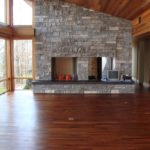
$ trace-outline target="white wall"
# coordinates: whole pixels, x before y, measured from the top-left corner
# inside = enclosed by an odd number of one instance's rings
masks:
[[[142,84],[147,87],[149,87],[150,85],[150,39],[141,39],[134,41],[132,52],[132,73],[133,79],[137,80],[140,84]]]

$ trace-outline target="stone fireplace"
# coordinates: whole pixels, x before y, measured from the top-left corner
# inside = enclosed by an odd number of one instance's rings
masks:
[[[50,85],[46,87],[46,83],[50,83],[55,80],[62,75],[71,75],[72,80],[76,74],[78,77],[78,81],[87,81],[94,78],[100,82],[101,76],[106,75],[106,70],[111,69],[119,70],[123,74],[131,74],[132,59],[131,50],[132,37],[131,32],[132,32],[131,25],[130,21],[123,19],[115,17],[102,13],[95,12],[75,5],[64,2],[60,0],[35,0],[35,23],[36,35],[35,44],[36,50],[35,54],[36,60],[36,81],[41,83],[43,81],[43,86],[37,84],[33,85],[33,89],[35,93],[47,93],[52,93]],[[102,58],[113,58],[113,62],[109,59],[106,61],[111,61],[111,65],[105,66],[105,71],[101,72],[103,66],[101,65]],[[62,62],[66,63],[65,67],[61,66]],[[94,86],[89,85],[90,90]],[[78,93],[78,90],[73,90]],[[71,86],[76,89],[77,87]],[[93,89],[97,89],[95,86]],[[113,68],[111,67],[113,63]],[[59,93],[60,89],[59,91],[55,93]],[[61,93],[65,93],[65,89],[64,92]],[[65,84],[61,85],[64,86]],[[85,87],[81,88],[84,89]]]

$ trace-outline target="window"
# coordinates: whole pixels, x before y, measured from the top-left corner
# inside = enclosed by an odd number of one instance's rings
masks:
[[[6,0],[0,0],[0,23],[6,23]]]
[[[6,41],[4,39],[0,39],[0,94],[6,91],[7,90],[6,85],[7,76],[6,69],[7,68],[6,61]]]
[[[6,79],[6,45],[5,40],[1,39],[0,40],[0,80],[2,80]]]
[[[16,25],[32,25],[32,7],[30,2],[23,0],[13,0],[13,24]]]
[[[7,90],[7,84],[6,83],[8,82],[4,81],[2,82],[0,82],[0,94],[5,93]]]
[[[15,89],[25,89],[30,88],[32,76],[32,40],[14,40],[14,68],[15,84]]]

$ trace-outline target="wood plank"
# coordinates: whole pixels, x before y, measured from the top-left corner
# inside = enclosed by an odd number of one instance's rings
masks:
[[[87,8],[106,13],[119,17],[126,18],[124,19],[129,19],[131,20],[148,9],[150,5],[150,0],[121,0],[123,1],[119,0],[91,0],[93,1],[89,0],[62,0],[62,1],[74,4]]]
[[[119,4],[118,2],[119,5],[117,9],[115,10],[113,14],[116,16],[117,16],[124,10],[128,7],[129,4],[130,6],[130,1],[128,0],[125,0],[121,1]]]
[[[132,21],[133,32],[133,36],[140,36],[144,34],[146,34],[146,35],[150,33],[150,10],[147,10],[147,11],[143,13]],[[139,22],[140,21],[142,22]]]
[[[142,5],[143,1],[146,1],[144,0],[140,1],[142,0],[132,0],[132,2],[131,0],[129,4],[128,2],[128,5],[124,10],[120,12],[119,16],[121,17],[125,17],[127,15],[132,12],[132,9],[133,11],[135,7]]]
[[[33,27],[32,29],[32,26],[16,26],[12,27],[8,26],[0,26],[0,36],[4,38],[11,39],[15,38],[16,39],[20,39],[18,38],[23,39],[32,39],[35,35],[34,36],[35,32]]]
[[[111,13],[113,12],[115,5],[119,2],[115,0],[110,0],[107,4],[106,8],[105,9],[105,13],[113,14]]]
[[[13,29],[9,26],[0,26],[0,36],[7,39],[10,38],[12,38],[12,31]]]
[[[16,39],[32,39],[34,36],[34,28],[33,30],[32,26],[14,26],[13,29],[13,38]]]
[[[11,44],[11,40],[7,40],[7,79],[8,77],[7,84],[8,82],[7,86],[7,90],[10,91],[12,91],[13,90],[12,85],[12,68],[13,62],[12,64],[12,59],[11,59],[13,56],[11,52],[12,51]]]
[[[133,10],[132,8],[132,11],[126,15],[126,18],[131,19],[133,19],[139,15],[146,10],[150,9],[150,1],[145,1],[145,3],[144,1],[140,7],[138,6],[140,5],[136,5],[134,8]]]
[[[121,7],[119,6],[125,1],[119,0],[115,1],[114,2],[110,8],[108,12],[109,13],[113,15],[114,15],[115,11],[119,9],[117,8]]]
[[[150,91],[141,93],[120,95],[117,94],[107,95],[55,95],[41,94],[35,95],[30,91],[19,91],[17,92],[5,94],[0,96],[0,132],[1,130],[0,139],[0,146],[2,150],[10,150],[10,148],[16,150],[87,150],[148,150],[150,147],[150,101],[149,103]]]
[[[101,6],[101,11],[104,12],[106,11],[106,8],[108,4],[109,0],[100,0]]]

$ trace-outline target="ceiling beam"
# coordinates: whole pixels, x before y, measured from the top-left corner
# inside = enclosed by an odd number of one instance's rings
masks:
[[[8,39],[12,38],[12,28],[9,26],[0,26],[0,37]]]
[[[35,34],[34,28],[31,27],[33,26],[12,26],[14,27],[6,26],[0,26],[0,37],[10,39],[25,39],[34,38]]]

